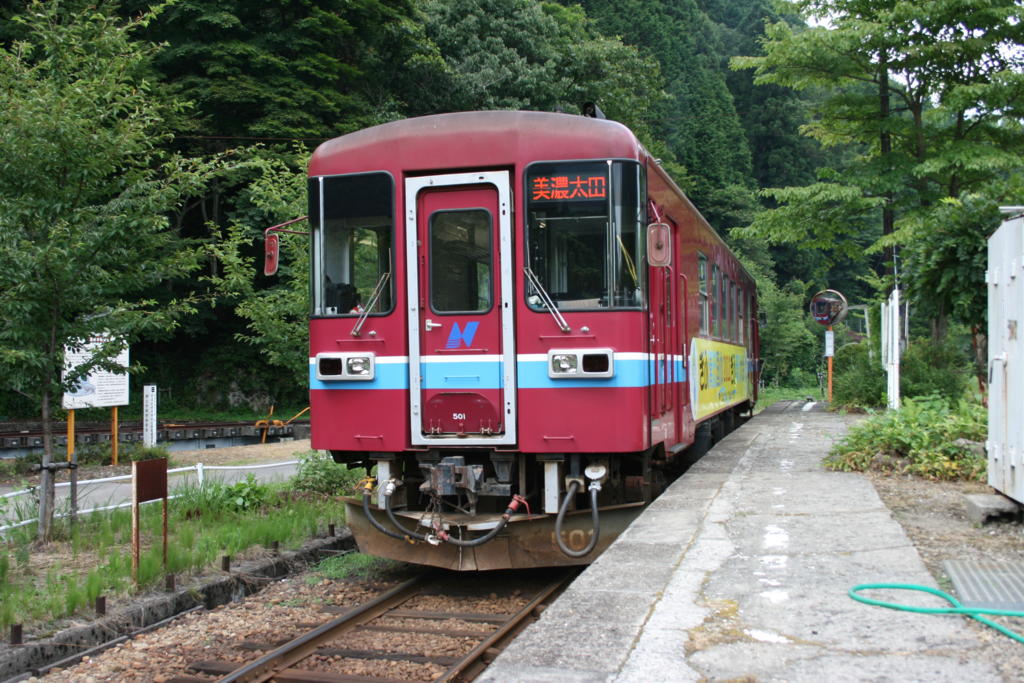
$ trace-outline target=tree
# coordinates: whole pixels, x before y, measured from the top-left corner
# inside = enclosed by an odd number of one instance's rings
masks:
[[[53,425],[59,397],[96,367],[115,370],[112,359],[122,345],[136,340],[145,333],[166,333],[193,304],[189,299],[157,300],[152,288],[196,269],[199,251],[177,239],[164,215],[201,187],[211,166],[160,153],[163,119],[181,109],[179,104],[155,99],[145,75],[154,48],[134,41],[131,34],[153,18],[149,12],[127,23],[113,20],[110,4],[36,2],[14,20],[25,28],[25,38],[0,51],[0,232],[5,237],[0,243],[0,305],[7,319],[0,331],[0,377],[5,388],[29,396],[38,405],[45,430],[39,536],[48,539],[52,524],[53,476],[46,467],[53,462]],[[62,379],[65,345],[74,345],[100,331],[113,337],[92,360],[73,369]]]
[[[395,34],[395,26],[409,19],[412,9],[409,0],[285,0],[257,3],[240,0],[181,0],[170,5],[146,27],[145,38],[165,44],[154,57],[154,66],[175,93],[195,104],[189,118],[178,122],[180,135],[204,137],[223,148],[229,144],[215,138],[328,138],[396,117],[399,104],[394,101],[370,101],[377,83],[388,81],[380,75],[402,65],[388,62],[387,57],[416,49],[418,42]],[[124,2],[124,13],[130,16],[151,4],[146,0]]]
[[[651,108],[654,136],[665,141],[670,156],[666,167],[712,224],[721,230],[746,223],[756,208],[749,147],[725,79],[714,25],[694,0],[586,0],[580,3],[604,33],[621,36],[624,43],[637,46],[643,54],[657,60],[665,77],[668,99]],[[745,219],[742,223],[735,223],[737,215]]]
[[[309,280],[309,257],[308,238],[286,233],[281,234],[282,253],[279,270],[272,284],[259,288],[254,277],[257,267],[250,247],[262,237],[262,232],[252,229],[252,225],[272,226],[303,215],[307,207],[307,181],[303,171],[307,154],[299,146],[290,155],[273,158],[254,158],[247,166],[259,174],[242,192],[238,202],[248,209],[242,212],[239,220],[234,220],[214,250],[223,268],[221,274],[209,278],[223,300],[234,302],[236,314],[246,322],[246,331],[235,334],[235,339],[259,349],[269,364],[282,369],[299,385],[307,385],[309,378],[308,349]],[[303,222],[295,225],[294,231],[308,230],[308,225]]]
[[[579,6],[568,7],[532,0],[426,0],[419,5],[427,38],[433,43],[442,67],[429,77],[409,85],[408,111],[410,115],[482,109],[516,109],[553,110],[560,108],[575,114],[585,101],[597,101],[608,116],[629,126],[649,143],[655,143],[650,134],[650,109],[664,100],[661,74],[654,59],[642,57],[635,48],[601,34]]]
[[[725,68],[729,59],[735,56],[762,54],[760,44],[766,25],[780,21],[795,22],[800,18],[780,16],[775,4],[769,0],[702,0],[701,5],[711,21],[715,23],[726,83],[735,103],[735,108],[747,137],[752,159],[752,174],[759,187],[802,185],[813,181],[816,168],[824,163],[826,156],[817,142],[799,133],[799,127],[809,121],[810,95],[772,84],[754,85],[754,75],[748,70],[730,70]]]
[[[811,249],[829,248],[848,255],[864,248],[866,234],[872,236],[873,250],[888,249],[882,265],[894,274],[894,246],[917,249],[910,237],[938,227],[942,218],[935,213],[944,197],[956,198],[963,192],[990,192],[1005,176],[1020,169],[1024,140],[1019,120],[1024,97],[1023,25],[1017,0],[927,0],[913,4],[884,0],[800,0],[792,5],[819,24],[799,29],[780,21],[768,27],[762,55],[733,59],[734,67],[755,69],[755,82],[827,93],[815,108],[815,118],[803,130],[827,147],[846,147],[854,152],[835,168],[820,170],[817,183],[765,190],[781,206],[758,216],[746,233],[776,243],[798,244]]]

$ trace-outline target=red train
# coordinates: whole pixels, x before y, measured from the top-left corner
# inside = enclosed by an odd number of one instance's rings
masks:
[[[310,361],[312,445],[348,465],[377,469],[361,496],[347,501],[348,520],[361,549],[369,554],[462,570],[588,563],[663,489],[682,460],[728,430],[756,400],[758,347],[755,283],[720,238],[627,128],[613,121],[558,113],[489,111],[437,115],[384,124],[323,143],[314,153],[309,166],[312,298]]]

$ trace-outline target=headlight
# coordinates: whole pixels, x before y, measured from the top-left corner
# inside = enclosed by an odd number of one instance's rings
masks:
[[[356,376],[362,376],[370,374],[370,364],[371,360],[369,357],[362,356],[356,357],[348,358],[346,364],[346,374]]]
[[[338,352],[316,354],[316,379],[323,381],[354,380],[373,380],[375,375],[375,360],[373,352]]]
[[[609,378],[614,376],[614,350],[606,349],[567,349],[549,350],[548,355],[548,371],[549,377],[557,379],[578,378]]]
[[[551,371],[556,374],[576,373],[578,369],[578,356],[571,354],[560,353],[558,354],[553,354],[551,358]]]

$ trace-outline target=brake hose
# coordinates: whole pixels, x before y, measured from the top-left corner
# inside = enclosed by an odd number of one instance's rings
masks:
[[[910,584],[875,583],[873,584],[861,584],[849,589],[848,595],[853,599],[866,604],[902,611],[930,614],[960,614],[969,617],[994,629],[1018,642],[1024,643],[1024,636],[981,615],[1024,617],[1024,611],[1006,610],[963,606],[955,597],[938,589],[920,585]],[[944,599],[953,607],[920,607],[883,601],[859,595],[859,591],[872,589],[907,590],[925,592]]]
[[[388,482],[385,486],[383,493],[385,511],[389,519],[403,534],[395,533],[382,525],[373,517],[369,506],[370,494],[372,487],[372,481],[364,485],[363,504],[364,512],[374,528],[391,537],[411,542],[414,540],[425,541],[437,546],[439,540],[463,547],[472,547],[481,545],[493,539],[507,524],[512,514],[516,512],[520,505],[526,505],[526,500],[522,496],[514,495],[496,526],[483,536],[467,541],[452,537],[442,529],[436,530],[436,534],[421,534],[407,529],[399,522],[390,505],[391,497],[395,487],[394,482]]]
[[[407,529],[400,523],[393,511],[391,504],[391,496],[395,489],[395,485],[393,481],[388,481],[383,492],[384,500],[384,509],[389,519],[394,525],[397,528],[408,537],[420,541],[428,541],[427,536]]]
[[[578,481],[573,480],[570,485],[556,518],[555,529],[555,539],[561,551],[568,556],[576,558],[582,557],[593,551],[597,544],[599,537],[598,502],[598,493],[601,487],[597,481],[592,481],[589,487],[591,503],[591,511],[593,530],[593,534],[587,546],[578,552],[569,548],[562,539],[562,525],[570,503],[573,499],[580,485]]]
[[[400,540],[412,542],[413,539],[408,536],[404,536],[388,529],[381,524],[374,518],[370,509],[370,500],[372,493],[373,483],[373,479],[367,479],[363,485],[363,509],[365,515],[375,529],[388,536]],[[388,498],[384,497],[387,503]]]
[[[512,514],[516,512],[520,505],[527,505],[527,500],[518,494],[513,496],[497,525],[486,534],[477,538],[466,541],[452,537],[443,529],[436,530],[436,538],[460,547],[470,547],[479,546],[493,539],[507,524]]]

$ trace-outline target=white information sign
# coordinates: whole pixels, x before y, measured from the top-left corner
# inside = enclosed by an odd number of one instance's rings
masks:
[[[95,369],[80,381],[76,390],[64,394],[62,404],[64,409],[77,409],[93,407],[109,407],[129,405],[129,376],[125,373],[118,374],[107,370]],[[112,339],[102,335],[94,335],[84,344],[78,347],[65,346],[65,377],[69,370],[89,361],[105,343]],[[119,365],[126,368],[129,366],[129,351],[126,346],[114,360]]]
[[[832,330],[825,331],[825,348],[824,357],[834,357],[834,334]]]
[[[157,403],[157,385],[149,384],[143,386],[143,445],[146,447],[152,447],[156,445]]]

